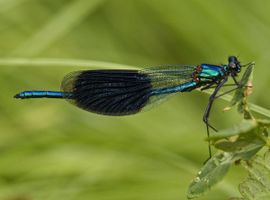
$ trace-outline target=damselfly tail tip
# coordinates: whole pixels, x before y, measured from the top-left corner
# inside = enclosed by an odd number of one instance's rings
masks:
[[[27,98],[26,91],[22,91],[24,92],[20,92],[14,95],[14,98],[19,99],[26,99]]]
[[[19,94],[14,95],[14,98],[18,99],[22,99],[21,93],[17,93]]]

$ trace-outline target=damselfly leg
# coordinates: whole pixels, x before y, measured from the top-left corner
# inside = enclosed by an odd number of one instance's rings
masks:
[[[220,81],[218,85],[216,87],[214,91],[211,95],[209,99],[208,104],[204,113],[203,120],[206,125],[207,133],[207,137],[211,136],[210,135],[210,131],[209,128],[210,128],[217,132],[218,130],[212,126],[209,122],[209,118],[212,107],[213,104],[216,98],[216,96],[219,91],[226,82],[227,82],[228,78],[229,77],[225,77],[222,81]],[[212,156],[212,152],[210,144],[210,141],[208,141],[209,157],[210,159]]]

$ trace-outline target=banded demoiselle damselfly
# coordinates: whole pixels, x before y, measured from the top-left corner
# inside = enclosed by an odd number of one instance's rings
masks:
[[[209,127],[217,131],[208,121],[210,113],[214,100],[221,96],[230,92],[240,87],[240,85],[236,78],[242,66],[235,55],[228,58],[228,64],[221,65],[205,64],[201,64],[192,66],[188,65],[177,65],[153,67],[140,70],[90,70],[73,72],[67,75],[62,82],[61,91],[24,91],[15,95],[15,98],[25,99],[34,98],[53,98],[66,99],[78,107],[88,111],[100,114],[118,116],[134,114],[139,112],[144,108],[154,103],[163,99],[171,94],[179,92],[189,92],[198,88],[205,90],[210,88],[214,88],[214,92],[210,96],[209,101],[203,116],[203,120],[206,124],[208,137],[209,135]],[[217,95],[219,91],[225,84],[230,76],[235,83],[230,85],[236,87],[222,94]]]

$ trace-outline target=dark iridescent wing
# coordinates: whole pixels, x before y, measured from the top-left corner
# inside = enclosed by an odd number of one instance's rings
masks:
[[[71,101],[79,107],[88,111],[97,113],[101,114],[112,115],[122,115],[131,114],[139,111],[143,107],[144,107],[151,94],[151,80],[147,75],[139,73],[137,70],[91,70],[87,71],[76,72],[69,75],[63,80],[62,87],[63,91],[68,93],[72,93]]]
[[[65,77],[62,83],[62,89],[67,95],[67,99],[77,106],[85,110],[96,113],[108,115],[127,115],[136,113],[143,109],[146,105],[150,105],[165,98],[169,94],[154,94],[153,91],[164,88],[172,87],[183,84],[192,80],[192,72],[194,71],[194,67],[188,66],[164,66],[162,67],[157,67],[140,70],[93,70],[74,72]]]

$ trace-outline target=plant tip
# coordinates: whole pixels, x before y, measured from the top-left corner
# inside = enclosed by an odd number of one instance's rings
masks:
[[[231,110],[232,107],[225,107],[223,110],[223,112],[227,112],[227,111]]]

